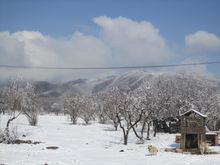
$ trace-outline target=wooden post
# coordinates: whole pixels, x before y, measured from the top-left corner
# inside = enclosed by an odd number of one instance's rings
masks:
[[[218,132],[215,137],[215,146],[218,146],[219,144],[219,142],[220,138]]]

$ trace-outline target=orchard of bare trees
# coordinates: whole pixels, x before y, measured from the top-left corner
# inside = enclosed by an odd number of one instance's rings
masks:
[[[207,115],[208,114],[207,127],[212,130],[218,130],[219,128],[218,124],[220,117],[220,100],[215,87],[212,82],[203,78],[194,78],[193,76],[185,75],[160,75],[150,80],[147,79],[143,80],[142,84],[136,88],[134,88],[128,85],[117,86],[113,86],[107,90],[96,93],[90,96],[79,96],[67,97],[65,101],[65,107],[73,107],[66,110],[74,124],[76,122],[76,118],[79,117],[83,118],[88,125],[88,123],[85,119],[87,115],[89,121],[95,118],[101,123],[111,122],[116,131],[119,127],[122,131],[125,146],[127,144],[129,135],[131,131],[136,135],[140,142],[142,142],[146,139],[150,139],[150,129],[153,128],[153,136],[156,136],[157,131],[159,131],[159,126],[161,121],[165,123],[169,130],[169,126],[166,121],[171,121],[165,119],[172,119],[178,122],[180,114],[186,111],[190,108],[194,108],[199,111]]]
[[[216,84],[209,80],[202,78],[194,77],[190,75],[178,74],[173,75],[165,74],[161,74],[149,79],[144,77],[139,85],[133,86],[128,83],[117,85],[113,84],[108,88],[95,93],[88,94],[69,92],[60,96],[58,101],[57,99],[55,103],[51,104],[51,108],[68,115],[72,124],[76,124],[79,118],[83,120],[86,125],[96,120],[102,124],[111,124],[116,132],[119,128],[122,132],[123,141],[125,145],[128,143],[129,135],[133,132],[137,138],[139,143],[144,143],[144,140],[149,140],[151,136],[156,136],[157,132],[163,130],[172,133],[171,126],[171,120],[178,123],[179,115],[193,107],[198,111],[207,115],[207,127],[212,130],[219,130],[220,112],[220,99],[219,95],[216,91]],[[33,85],[21,79],[16,79],[10,82],[10,85],[0,91],[0,113],[10,115],[5,128],[1,133],[0,142],[12,143],[10,132],[10,124],[21,115],[26,116],[28,123],[33,126],[37,124],[39,111],[42,107],[50,107],[45,105],[46,101],[42,102]]]

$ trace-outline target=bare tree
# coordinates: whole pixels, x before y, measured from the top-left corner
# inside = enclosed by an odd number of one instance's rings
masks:
[[[80,114],[80,109],[82,105],[82,101],[81,96],[77,95],[73,96],[70,95],[66,96],[65,95],[64,104],[64,109],[65,111],[70,117],[72,124],[76,124],[78,118]]]
[[[23,89],[24,85],[22,80],[21,78],[17,78],[13,80],[12,80],[10,85],[5,91],[5,104],[7,107],[7,113],[9,114],[9,118],[7,121],[6,126],[4,132],[4,137],[1,138],[1,142],[9,143],[13,143],[14,140],[10,134],[10,126],[11,122],[19,117],[23,112],[23,108],[22,103],[23,105],[23,93],[24,93]]]
[[[81,96],[81,100],[80,104],[81,102],[80,111],[80,117],[84,120],[86,125],[90,123],[89,122],[92,120],[95,120],[95,113],[97,106],[97,105],[94,100],[93,96]]]
[[[5,113],[7,109],[6,102],[6,93],[4,89],[3,89],[1,90],[0,91],[0,114],[5,114]]]
[[[135,92],[137,96],[135,97],[139,97],[139,107],[140,105],[142,109],[144,109],[143,115],[141,120],[140,122],[141,130],[139,135],[137,136],[137,133],[134,134],[142,141],[143,141],[144,133],[144,132],[147,125],[147,135],[146,139],[149,140],[150,140],[150,126],[152,121],[155,108],[155,102],[156,102],[154,90],[152,83],[147,80],[145,80],[142,84]],[[135,133],[134,126],[133,128],[133,129]]]
[[[65,114],[64,107],[63,103],[65,102],[61,99],[59,101],[52,104],[51,107],[53,113],[54,111],[55,115],[64,114]]]
[[[36,126],[38,122],[38,114],[39,104],[37,102],[37,95],[35,93],[34,87],[29,83],[28,82],[24,89],[23,96],[23,113],[27,118],[29,122],[30,125],[32,126]]]
[[[136,134],[134,127],[135,126],[141,121],[143,113],[144,113],[144,109],[143,109],[138,106],[136,106],[137,100],[138,99],[134,97],[132,92],[129,88],[124,90],[120,90],[116,88],[115,93],[115,98],[117,98],[117,101],[118,111],[116,114],[117,120],[118,118],[119,125],[123,132],[124,144],[125,145],[127,145],[129,133],[132,128]]]
[[[113,88],[108,91],[103,92],[98,95],[101,100],[103,104],[103,115],[107,117],[112,123],[114,127],[115,131],[117,131],[119,123],[117,116],[118,110],[119,112],[117,101],[118,101],[116,97],[115,96],[115,92],[118,90],[115,88]]]
[[[13,139],[14,140],[10,134],[10,126],[12,122],[16,119],[22,114],[23,114],[27,117],[30,124],[31,125],[36,125],[37,123],[37,115],[38,117],[37,108],[36,95],[35,95],[33,86],[25,81],[24,81],[22,77],[17,77],[17,78],[11,81],[9,86],[4,89],[4,96],[5,96],[3,104],[7,114],[9,114],[9,118],[7,121],[6,126],[4,132],[4,136],[1,141],[3,141],[7,143],[13,143]]]
[[[108,118],[106,114],[105,115],[104,102],[103,95],[100,93],[96,93],[98,94],[93,95],[95,103],[96,103],[96,108],[95,115],[98,119],[98,122],[102,124],[106,124],[106,123],[108,120]]]
[[[105,111],[104,106],[102,103],[98,102],[97,105],[96,112],[97,110],[97,115],[99,122],[99,123],[103,124],[107,124],[106,123],[108,119],[108,118]]]

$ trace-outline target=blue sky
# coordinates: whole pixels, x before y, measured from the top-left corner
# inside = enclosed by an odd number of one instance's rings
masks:
[[[0,0],[0,22],[1,20],[0,29],[1,31],[6,30],[13,32],[21,30],[36,30],[49,35],[57,37],[71,34],[75,30],[84,30],[82,26],[88,26],[91,28],[90,32],[95,32],[96,27],[92,21],[93,18],[99,16],[104,16],[115,17],[122,16],[139,21],[143,20],[147,20],[151,22],[160,29],[162,35],[172,42],[181,42],[186,34],[197,31],[198,29],[212,32],[220,36],[220,0],[142,0],[91,0],[41,0],[37,1],[31,0]]]
[[[175,57],[168,61],[172,63],[190,60],[207,60],[211,61],[216,60],[220,61],[219,49],[217,44],[214,51],[209,49],[210,50],[196,51],[191,51],[185,50],[186,45],[185,41],[185,37],[196,32],[201,31],[207,32],[208,35],[213,34],[217,37],[216,41],[217,43],[220,35],[220,0],[71,0],[18,0],[0,0],[0,32],[7,31],[11,34],[21,31],[26,31],[39,32],[43,35],[55,38],[71,37],[75,31],[79,31],[85,35],[89,35],[103,39],[100,35],[104,28],[105,28],[102,23],[95,23],[94,18],[102,16],[105,16],[111,19],[122,17],[139,23],[142,21],[146,21],[151,23],[155,29],[159,29],[159,35],[163,38],[167,45],[171,50]],[[220,69],[219,64],[214,66],[208,66],[208,71],[209,71],[219,77],[218,69]]]

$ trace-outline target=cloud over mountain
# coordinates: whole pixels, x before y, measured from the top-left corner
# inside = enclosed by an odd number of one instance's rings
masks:
[[[113,59],[116,64],[134,65],[137,64],[157,64],[165,61],[169,59],[171,53],[169,51],[168,47],[164,38],[160,35],[159,30],[155,27],[149,22],[145,21],[138,22],[133,20],[122,17],[112,18],[114,19],[104,16],[94,18],[94,22],[101,27],[101,37],[108,45],[112,50],[114,59]]]
[[[94,23],[99,27],[99,35],[87,35],[76,31],[70,37],[56,38],[45,35],[37,31],[20,31],[12,33],[5,31],[0,33],[0,64],[8,65],[29,66],[46,66],[69,67],[105,67],[112,66],[145,65],[163,64],[175,58],[165,38],[163,38],[158,29],[151,22],[145,21],[137,21],[123,17],[112,18],[103,16],[93,18]],[[0,74],[2,79],[17,75],[18,73],[22,73],[23,77],[29,78],[46,80],[55,78],[70,79],[80,77],[91,76],[104,73],[101,71],[83,71],[79,70],[75,71],[42,70],[30,69],[32,70],[19,69],[18,70],[0,68]],[[186,36],[185,40],[186,46],[189,49],[201,48],[208,49],[220,49],[220,38],[214,34],[202,31],[197,32]]]

